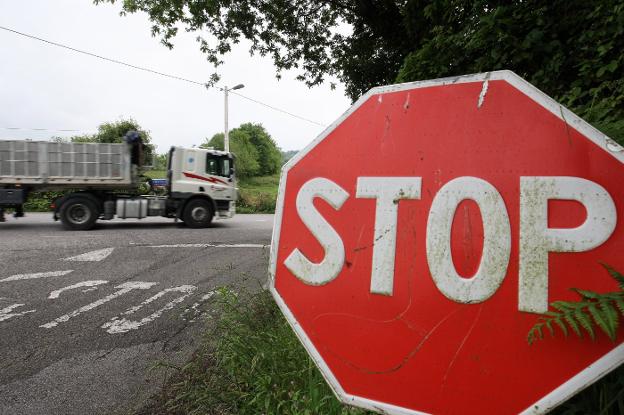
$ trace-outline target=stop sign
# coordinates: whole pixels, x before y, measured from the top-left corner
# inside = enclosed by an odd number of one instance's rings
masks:
[[[624,270],[622,247],[624,227],[616,221],[624,206],[624,149],[512,72],[500,72],[375,88],[362,97],[335,123],[284,167],[280,184],[271,255],[271,287],[274,298],[341,401],[390,414],[544,413],[624,361],[623,335],[613,342],[600,332],[595,341],[559,334],[529,346],[526,335],[552,301],[579,299],[570,287],[603,292],[619,290],[599,262]]]

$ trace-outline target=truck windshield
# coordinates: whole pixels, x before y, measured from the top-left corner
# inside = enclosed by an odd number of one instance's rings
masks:
[[[206,173],[219,176],[226,177],[230,177],[230,172],[232,165],[231,159],[226,156],[220,156],[209,154],[208,153],[206,161]]]

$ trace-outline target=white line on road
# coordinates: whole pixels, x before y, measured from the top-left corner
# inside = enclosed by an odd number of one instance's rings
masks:
[[[97,307],[135,289],[148,289],[157,284],[156,282],[128,282],[117,286],[113,288],[119,289],[119,290],[105,297],[94,302],[79,308],[69,313],[59,317],[51,322],[41,325],[42,328],[51,328],[56,326],[60,323],[66,322],[71,318]]]
[[[146,305],[156,300],[169,292],[182,292],[184,294],[168,303],[160,309],[152,314],[137,321],[129,320],[123,317],[121,319],[115,317],[100,327],[104,328],[110,334],[115,334],[124,333],[138,328],[158,318],[166,311],[171,309],[177,304],[183,301],[195,291],[197,287],[190,285],[183,285],[176,287],[168,288],[158,293],[136,306],[132,307],[120,315],[129,315],[136,312]]]
[[[106,258],[113,252],[114,248],[106,248],[104,249],[96,250],[72,257],[64,258],[65,261],[90,262],[95,262],[104,260]]]
[[[180,315],[186,322],[187,318],[186,314],[192,314],[190,322],[194,322],[196,317],[201,313],[198,307],[208,300],[216,294],[216,291],[209,291],[208,293],[202,296],[200,300],[184,310],[182,312]]]
[[[218,248],[268,248],[270,245],[256,244],[214,244],[196,243],[194,244],[182,244],[160,245],[147,245],[147,247],[156,248],[211,248],[209,247]]]
[[[19,274],[8,277],[0,280],[0,282],[7,282],[11,281],[24,280],[44,278],[54,277],[59,276],[63,276],[74,271],[72,270],[65,270],[63,271],[57,271],[36,273],[24,274]]]
[[[59,297],[62,292],[82,287],[94,287],[98,285],[106,284],[109,281],[101,280],[93,280],[91,281],[85,281],[74,284],[51,292],[48,297],[50,299],[55,299]]]
[[[2,309],[0,309],[0,321],[8,320],[9,319],[13,317],[16,317],[35,312],[37,310],[29,310],[18,313],[12,313],[10,312],[16,308],[26,305],[24,304],[14,304],[12,305]]]

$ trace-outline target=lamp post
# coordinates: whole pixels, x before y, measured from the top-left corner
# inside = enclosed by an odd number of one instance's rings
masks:
[[[228,91],[235,90],[243,88],[244,86],[243,84],[239,84],[231,88],[225,86],[224,89],[224,145],[224,151],[229,153],[229,141],[228,120]]]

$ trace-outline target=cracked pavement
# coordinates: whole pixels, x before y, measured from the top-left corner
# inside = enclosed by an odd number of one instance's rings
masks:
[[[209,229],[190,229],[163,218],[102,222],[95,230],[87,232],[67,232],[47,214],[28,214],[26,218],[0,223],[0,414],[99,414],[126,413],[141,406],[162,384],[164,371],[150,370],[157,362],[183,363],[198,346],[198,340],[209,323],[214,291],[218,287],[226,285],[258,290],[266,280],[273,215],[237,215],[234,219],[218,221]]]

